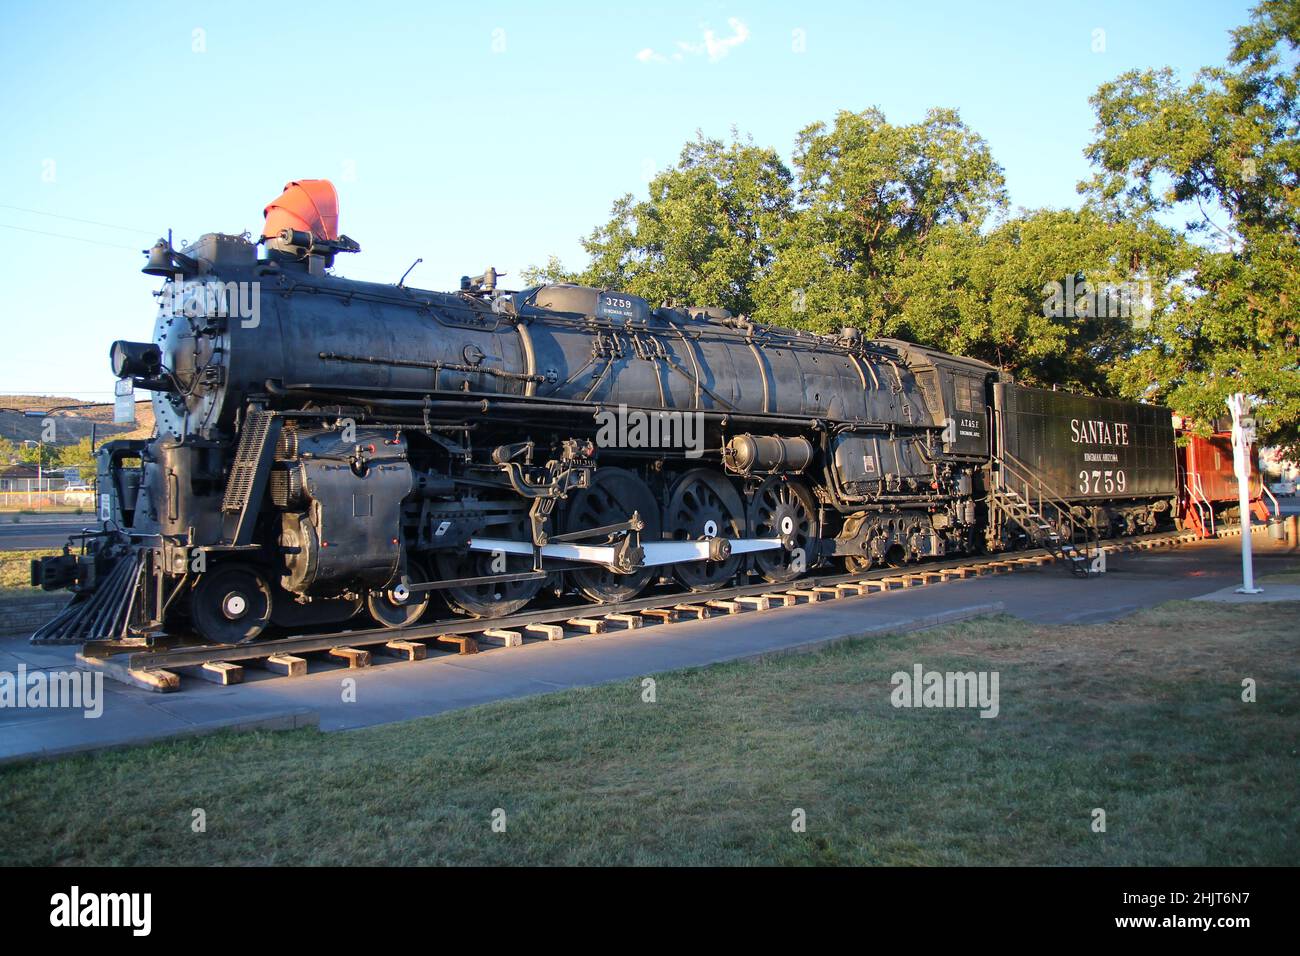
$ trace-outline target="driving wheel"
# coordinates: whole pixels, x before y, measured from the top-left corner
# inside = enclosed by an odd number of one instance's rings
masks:
[[[597,468],[590,488],[578,490],[572,497],[564,519],[566,533],[626,522],[636,511],[645,525],[640,534],[643,542],[660,541],[659,505],[649,487],[633,472],[617,467]],[[621,574],[600,566],[593,566],[569,572],[573,584],[588,598],[597,603],[615,603],[632,599],[643,590],[655,574],[655,568],[640,568],[628,574]],[[608,543],[593,539],[582,541],[587,544]]]
[[[812,494],[801,484],[776,475],[766,479],[752,494],[748,509],[750,535],[755,538],[792,538],[794,546],[791,550],[783,549],[754,552],[755,567],[765,580],[775,583],[787,582],[806,572],[816,561],[815,540],[818,536],[815,502]]]
[[[742,498],[730,481],[717,473],[704,468],[697,468],[683,474],[674,485],[664,519],[664,537],[677,541],[697,541],[720,537],[744,538],[746,519]],[[710,591],[725,587],[735,576],[741,565],[741,556],[733,555],[722,561],[704,560],[677,563],[673,567],[673,573],[679,582],[694,591]]]
[[[192,596],[191,611],[195,629],[209,642],[221,644],[240,644],[255,640],[270,622],[272,599],[270,586],[259,572],[247,565],[226,565],[216,567],[201,576]]]
[[[399,628],[415,624],[426,613],[431,601],[431,591],[410,592],[405,589],[410,585],[426,583],[429,579],[422,563],[408,556],[406,573],[401,581],[386,589],[372,590],[367,597],[367,608],[376,622],[384,627]]]
[[[526,605],[540,592],[544,577],[511,581],[491,582],[478,585],[447,588],[442,592],[453,611],[477,618],[497,618],[513,613]],[[530,572],[534,569],[531,555],[500,554],[481,552],[444,550],[437,552],[436,565],[441,579],[480,577],[494,575]],[[526,517],[505,525],[492,526],[482,532],[484,536],[497,536],[523,541],[531,540]]]

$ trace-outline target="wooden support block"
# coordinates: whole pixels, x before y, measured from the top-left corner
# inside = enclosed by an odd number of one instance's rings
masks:
[[[951,569],[945,569],[939,572],[941,581],[946,581],[952,578],[964,579],[970,573],[968,569],[964,568],[955,568]]]
[[[307,674],[307,662],[304,658],[286,654],[277,654],[252,662],[255,665],[283,676],[292,677],[299,677]]]
[[[910,579],[900,576],[891,576],[891,577],[879,579],[884,583],[891,586],[897,584],[902,587],[907,588],[911,587]]]
[[[657,618],[663,623],[673,623],[676,619],[676,613],[674,609],[670,608],[650,608],[639,611],[642,616],[653,619]]]
[[[612,613],[604,616],[602,623],[612,623],[617,624],[628,630],[640,628],[644,622],[641,617],[635,614],[625,613]]]
[[[554,624],[527,624],[524,629],[530,633],[540,635],[551,641],[558,641],[565,639],[565,632],[563,626]]]
[[[224,686],[228,686],[242,683],[244,678],[244,670],[241,665],[229,662],[207,662],[191,667],[180,668],[183,674]]]
[[[179,688],[180,680],[178,674],[167,670],[159,669],[128,669],[126,673],[129,680],[141,687],[158,692],[174,692]]]
[[[711,611],[707,606],[696,604],[681,604],[674,607],[678,613],[685,617],[693,617],[700,620],[707,619],[711,616]]]
[[[714,599],[706,602],[709,607],[717,608],[731,614],[741,613],[744,609],[737,601],[719,599]]]
[[[383,647],[384,651],[391,655],[410,661],[418,661],[426,659],[427,653],[427,647],[423,643],[399,639],[387,642]]]
[[[347,647],[335,647],[328,650],[328,656],[344,661],[350,669],[357,669],[370,666],[371,660],[371,655],[369,650]]]
[[[458,653],[462,655],[475,654],[479,652],[478,642],[474,637],[470,636],[455,634],[443,634],[436,637],[437,642],[455,645],[458,649]]]
[[[834,585],[838,597],[851,596],[859,596],[864,593],[861,585],[855,582],[845,582]]]
[[[838,588],[831,586],[816,586],[811,590],[827,598],[837,598],[840,596]]]
[[[859,582],[859,585],[862,589],[862,593],[870,593],[873,591],[885,592],[891,589],[890,585],[887,580],[881,579],[872,579]]]
[[[607,629],[607,624],[606,620],[597,618],[574,618],[568,620],[566,626],[585,631],[590,634],[604,633]]]
[[[506,629],[493,628],[482,631],[479,636],[480,642],[492,644],[498,646],[511,647],[522,646],[524,637],[517,631]]]
[[[760,595],[747,595],[745,596],[738,596],[734,601],[743,606],[750,606],[757,610],[763,611],[770,609],[770,601],[766,596]]]
[[[794,594],[790,592],[778,592],[765,594],[762,596],[768,598],[770,603],[777,604],[782,607],[797,605],[798,601],[798,597]]]
[[[818,591],[806,589],[792,589],[784,593],[797,599],[803,599],[811,603],[816,603],[822,599],[824,595]]]

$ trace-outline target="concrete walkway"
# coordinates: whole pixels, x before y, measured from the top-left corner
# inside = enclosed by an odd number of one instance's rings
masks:
[[[1204,595],[1198,596],[1193,600],[1238,604],[1255,604],[1300,601],[1300,585],[1283,584],[1279,585],[1265,583],[1261,585],[1257,582],[1260,592],[1252,594],[1240,593],[1237,589],[1240,585],[1232,586]]]
[[[1106,576],[1088,580],[1074,579],[1059,567],[928,585],[922,588],[739,615],[496,649],[468,657],[438,653],[423,662],[386,664],[354,671],[315,661],[306,677],[287,679],[248,669],[245,684],[223,688],[188,680],[178,694],[157,694],[104,680],[102,717],[87,720],[80,711],[0,708],[0,763],[227,729],[282,728],[316,725],[328,732],[412,719],[490,702],[756,656],[812,649],[851,636],[905,631],[1002,610],[1035,623],[1074,624],[1107,621],[1164,601],[1212,595],[1240,585],[1239,539],[1190,544],[1174,550],[1110,556]],[[74,648],[29,646],[23,638],[0,639],[0,673],[71,671]],[[1300,554],[1255,533],[1256,569],[1261,576],[1300,563]],[[355,679],[355,701],[344,702],[344,678]]]

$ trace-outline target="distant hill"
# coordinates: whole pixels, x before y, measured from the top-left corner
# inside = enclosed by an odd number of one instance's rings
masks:
[[[136,426],[113,425],[113,404],[99,404],[88,407],[55,411],[50,414],[56,419],[56,438],[54,445],[73,445],[90,435],[92,421],[95,425],[97,443],[109,438],[147,438],[153,434],[154,422],[152,406],[149,400],[136,401]],[[28,416],[22,413],[27,410],[43,410],[71,405],[85,405],[80,400],[63,396],[0,395],[0,436],[16,444],[26,440],[37,441],[41,436],[42,418]]]

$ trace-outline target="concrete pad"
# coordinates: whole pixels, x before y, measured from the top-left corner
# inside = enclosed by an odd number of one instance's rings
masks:
[[[1262,592],[1254,594],[1237,593],[1236,587],[1229,587],[1193,598],[1193,600],[1237,604],[1255,604],[1279,602],[1300,601],[1300,585],[1282,584],[1268,585],[1258,585]]]

